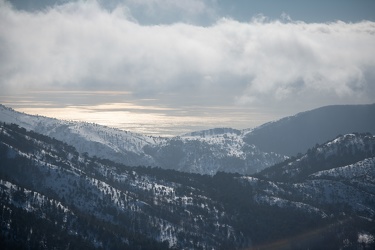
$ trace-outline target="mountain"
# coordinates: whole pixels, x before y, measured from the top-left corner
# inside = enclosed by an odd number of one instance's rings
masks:
[[[305,207],[313,212],[317,212],[316,208],[318,208],[326,214],[326,216],[331,216],[333,211],[339,210],[343,213],[347,213],[350,217],[355,214],[366,219],[373,224],[375,216],[375,136],[368,134],[347,134],[308,150],[305,154],[289,159],[282,163],[276,165],[257,174],[256,177],[242,177],[254,186],[258,187],[262,184],[262,190],[258,194],[257,200],[262,203],[273,204],[277,206],[285,206],[291,202],[296,206]],[[370,242],[375,243],[373,234]]]
[[[74,248],[97,249],[305,249],[357,249],[373,249],[375,245],[375,230],[373,226],[375,215],[374,135],[366,134],[348,134],[317,146],[299,157],[292,158],[255,176],[248,176],[219,172],[212,176],[187,173],[148,167],[131,167],[79,152],[71,145],[12,124],[1,123],[0,128],[0,244],[1,249],[29,248],[58,249]],[[302,170],[307,167],[307,172],[296,177],[294,173],[279,179],[271,173],[286,166]],[[322,168],[320,163],[312,166],[299,164],[303,157],[331,160]],[[351,145],[348,149],[353,154],[340,162],[331,159],[341,159],[341,149]]]
[[[266,168],[286,159],[287,157],[279,154],[262,152],[254,145],[248,144],[243,141],[245,132],[236,130],[216,128],[211,130],[196,132],[173,138],[167,139],[162,143],[146,145],[144,149],[145,154],[151,156],[155,161],[157,165],[167,169],[173,169],[181,171],[188,172],[213,175],[219,171],[246,174],[254,173]]]
[[[349,134],[338,137],[332,141],[316,146],[308,150],[306,154],[293,157],[286,161],[278,164],[262,171],[259,174],[272,180],[277,181],[299,181],[304,179],[310,175],[316,172],[353,164],[363,159],[375,157],[375,137],[368,133],[364,134],[360,134]]]
[[[247,131],[242,131],[231,129],[216,129],[198,132],[172,138],[151,137],[90,123],[66,121],[39,116],[28,115],[0,105],[0,121],[17,124],[27,129],[55,138],[75,147],[80,154],[86,152],[91,156],[107,159],[120,163],[133,166],[157,166],[168,169],[175,169],[180,171],[204,174],[214,174],[218,171],[233,172],[245,174],[254,173],[286,159],[284,155],[261,151],[254,145],[245,143],[243,139]]]
[[[19,243],[37,245],[43,240],[46,249],[69,247],[67,239],[72,239],[74,243],[90,248],[119,249],[159,248],[164,249],[173,246],[177,248],[211,248],[226,244],[234,245],[247,243],[247,239],[234,229],[224,211],[223,204],[208,197],[198,185],[192,186],[183,174],[139,167],[133,168],[96,158],[91,158],[84,154],[79,154],[72,146],[14,125],[1,125],[0,130],[0,164],[2,216],[2,238],[11,248]],[[196,181],[203,181],[209,177],[189,176]],[[14,217],[19,215],[25,219],[25,223]],[[61,239],[54,241],[58,234]],[[31,219],[27,219],[28,214],[32,215]],[[74,249],[79,248],[75,244]]]
[[[271,166],[299,153],[307,150],[317,144],[333,139],[338,135],[356,132],[366,132],[375,133],[375,104],[370,105],[355,105],[329,106],[305,112],[257,127],[253,129],[239,130],[228,128],[218,128],[195,132],[171,138],[152,137],[129,132],[90,123],[65,121],[39,116],[33,116],[18,112],[4,106],[0,105],[0,121],[17,124],[30,130],[55,138],[75,147],[79,153],[87,152],[89,156],[93,156],[132,166],[149,166],[194,173],[213,175],[219,171],[244,174],[253,174]]]
[[[328,106],[301,113],[294,116],[287,117],[277,121],[268,123],[256,128],[245,136],[244,141],[249,144],[254,144],[261,150],[267,152],[273,152],[284,155],[293,156],[304,152],[318,143],[319,144],[336,137],[338,134],[346,134],[355,132],[362,133],[375,133],[375,103],[368,105],[344,105]]]
[[[159,138],[146,136],[103,126],[91,123],[81,122],[65,121],[47,117],[30,115],[18,112],[10,108],[0,105],[0,121],[8,123],[13,123],[30,130],[55,138],[75,147],[81,153],[87,152],[91,156],[110,159],[117,162],[132,165],[153,165],[153,160],[148,156],[143,154],[143,148],[145,145],[158,143]]]

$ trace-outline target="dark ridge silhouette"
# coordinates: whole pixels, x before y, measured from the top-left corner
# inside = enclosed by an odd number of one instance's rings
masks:
[[[273,152],[290,156],[305,152],[308,149],[318,144],[320,144],[334,138],[340,134],[344,134],[356,132],[361,133],[375,133],[375,104],[367,105],[342,105],[328,106],[300,113],[294,116],[287,117],[277,121],[265,124],[255,129],[250,133],[246,135],[245,141],[250,144],[254,144],[264,151],[269,152]]]

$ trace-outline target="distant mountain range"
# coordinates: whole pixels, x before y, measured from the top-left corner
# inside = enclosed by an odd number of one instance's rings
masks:
[[[71,145],[13,124],[0,123],[0,249],[323,249],[375,249],[375,137],[368,133],[345,134],[325,143],[317,145],[305,152],[251,176],[219,172],[214,175],[202,175],[148,167],[132,167],[79,152]],[[182,139],[163,140],[166,146],[186,140],[191,141],[197,135],[187,135]],[[215,136],[211,130],[197,136],[214,140]],[[131,134],[130,139],[137,138],[133,145],[150,140]],[[52,131],[57,135],[62,135],[71,128],[67,125],[66,130]],[[221,138],[237,132],[224,130]],[[94,124],[88,128],[97,128]]]
[[[273,122],[268,123],[254,129],[239,130],[228,128],[218,128],[196,132],[171,138],[163,138],[146,136],[90,123],[65,121],[39,116],[28,115],[0,105],[0,122],[13,123],[30,130],[55,138],[75,147],[79,153],[88,153],[89,156],[93,156],[132,166],[150,166],[187,172],[213,175],[219,171],[247,174],[255,173],[304,151],[318,143],[322,143],[332,139],[341,134],[356,132],[366,132],[375,133],[375,104],[369,105],[359,105],[329,106],[305,112]]]
[[[300,113],[294,116],[284,118],[277,121],[268,123],[256,128],[250,133],[246,134],[244,141],[249,144],[254,144],[261,150],[267,152],[273,152],[289,156],[294,156],[298,153],[302,153],[316,144],[322,143],[332,139],[341,134],[345,134],[357,132],[363,133],[367,132],[375,134],[375,103],[368,105],[344,105],[328,106]]]

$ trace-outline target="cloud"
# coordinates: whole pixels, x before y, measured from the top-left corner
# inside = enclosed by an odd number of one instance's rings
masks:
[[[9,3],[0,0],[0,88],[4,91],[39,90],[47,89],[112,90],[128,91],[141,98],[157,98],[167,106],[202,105],[277,105],[281,103],[292,105],[299,102],[305,102],[327,104],[343,102],[349,103],[374,102],[375,38],[375,23],[367,21],[355,23],[336,22],[328,23],[305,23],[285,18],[281,20],[269,20],[257,17],[246,23],[224,18],[209,26],[200,26],[182,22],[162,25],[145,25],[136,21],[132,12],[133,5],[143,5],[146,10],[167,11],[177,8],[173,1],[154,0],[150,1],[128,1],[110,10],[104,8],[97,2],[77,2],[60,5],[37,12],[16,11]],[[196,12],[206,13],[209,9],[200,1],[182,1],[189,14]]]

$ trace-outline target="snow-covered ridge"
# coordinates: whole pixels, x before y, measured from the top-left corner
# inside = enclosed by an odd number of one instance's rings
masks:
[[[30,130],[55,138],[75,147],[80,154],[88,152],[88,155],[110,160],[132,166],[156,166],[188,172],[193,172],[203,174],[214,174],[218,171],[245,173],[253,173],[286,159],[284,155],[263,152],[254,145],[245,143],[244,137],[250,130],[239,130],[228,128],[219,128],[196,132],[172,138],[164,138],[147,136],[91,123],[67,121],[21,113],[0,104],[0,122],[13,123]]]
[[[358,133],[354,134],[348,134],[339,136],[332,140],[309,149],[306,154],[290,159],[290,161],[274,167],[267,169],[263,172],[263,175],[274,180],[301,180],[310,176],[313,178],[321,175],[333,177],[334,173],[344,172],[349,175],[353,174],[360,169],[365,172],[361,173],[366,176],[366,171],[370,171],[372,162],[375,155],[375,136],[368,133]]]
[[[130,139],[133,143],[134,149],[137,149],[136,145],[155,143],[159,138],[139,134],[131,132],[92,123],[62,120],[36,115],[31,115],[19,112],[0,104],[0,121],[8,123],[13,123],[25,128],[31,130],[44,134],[51,134],[56,135],[60,132],[61,128],[69,128],[74,133],[91,141],[111,144],[108,139],[108,136],[119,136],[123,139]],[[112,144],[116,144],[113,141]]]
[[[371,148],[375,146],[375,136],[370,134],[344,134],[346,135],[339,136],[335,139],[324,144],[316,148],[316,153],[326,158],[336,154],[340,151],[345,150],[345,154],[353,154],[357,151],[363,151],[367,150],[366,148],[371,151],[370,147]]]
[[[221,150],[223,150],[227,156],[235,156],[243,159],[246,157],[243,148],[245,144],[243,137],[243,133],[239,130],[228,128],[217,128],[213,129],[194,132],[178,137],[183,141],[200,141],[208,144],[214,146],[219,146]]]
[[[329,177],[340,178],[349,179],[361,177],[374,177],[375,175],[375,157],[371,157],[373,158],[368,158],[363,160],[356,163],[341,167],[331,169],[322,171],[320,171],[310,176],[313,177]],[[373,181],[375,185],[375,179],[371,180]]]
[[[111,158],[115,161],[127,164],[132,164],[134,160],[134,155],[138,155],[143,153],[143,147],[146,145],[155,144],[164,139],[160,138],[152,137],[112,128],[91,123],[59,120],[57,119],[17,112],[0,104],[0,122],[13,123],[25,128],[60,140],[73,146],[81,153],[87,152],[90,155],[102,158]],[[151,161],[146,157],[137,162],[146,165]]]

